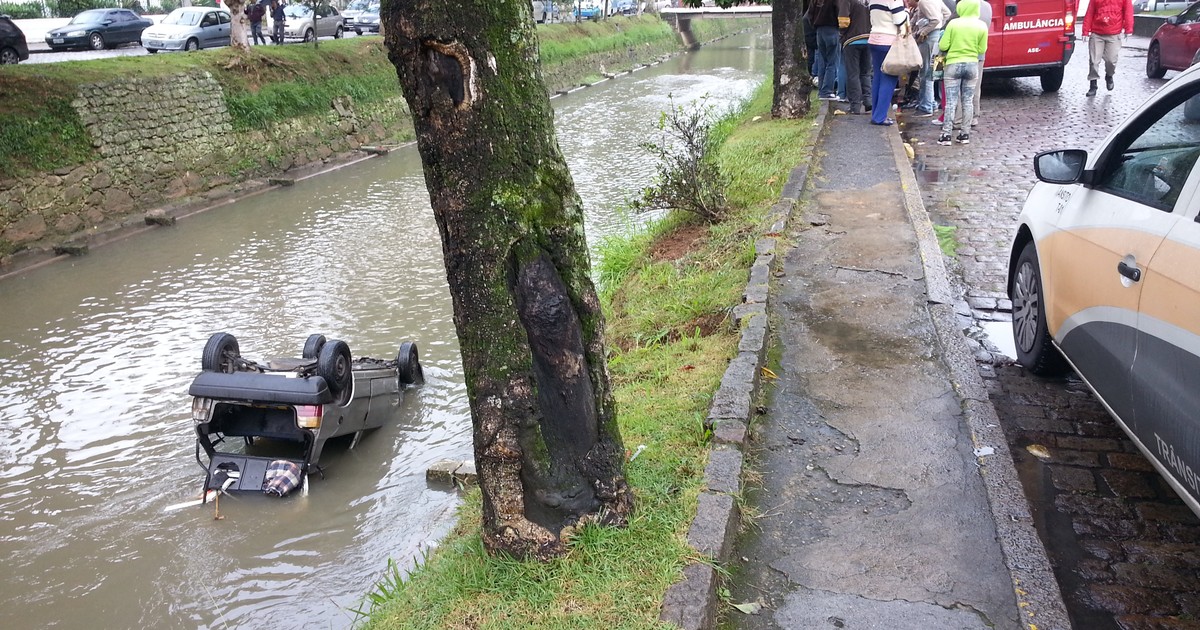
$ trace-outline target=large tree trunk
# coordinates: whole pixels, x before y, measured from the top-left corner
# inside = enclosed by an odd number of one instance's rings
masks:
[[[552,111],[538,63],[538,47],[529,3],[518,0],[395,0],[382,4],[385,41],[414,120],[426,180],[441,238],[472,416],[474,451],[483,497],[483,540],[488,550],[546,559],[565,552],[565,538],[584,522],[625,525],[634,503],[623,474],[624,450],[618,429],[606,364],[602,313],[590,275],[581,204],[555,137]]]
[[[774,67],[772,116],[776,118],[794,119],[806,116],[810,109],[811,78],[808,72],[807,58],[802,21],[804,6],[803,0],[772,0],[772,18]]]
[[[257,0],[224,0],[224,4],[230,12],[232,17],[231,28],[230,32],[231,36],[230,46],[245,51],[250,50],[249,31],[250,33],[249,21],[245,14],[245,9],[249,3]]]

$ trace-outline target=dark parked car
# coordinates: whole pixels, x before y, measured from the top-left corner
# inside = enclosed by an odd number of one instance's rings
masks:
[[[226,332],[212,335],[202,352],[202,370],[189,387],[196,440],[196,460],[206,472],[205,489],[225,491],[258,491],[283,495],[295,487],[302,488],[311,472],[321,472],[318,462],[327,440],[352,435],[351,449],[365,432],[376,429],[392,418],[408,387],[424,381],[415,343],[403,342],[394,361],[361,357],[352,360],[347,343],[313,334],[305,341],[301,358],[272,358],[259,362],[242,358],[236,338]],[[272,480],[279,470],[290,470],[291,487],[281,489]],[[209,462],[201,460],[202,450]]]
[[[1195,3],[1177,15],[1169,17],[1157,30],[1152,37],[1147,53],[1146,73],[1149,78],[1162,78],[1168,70],[1184,70],[1194,62],[1200,49],[1200,3]]]
[[[361,35],[365,33],[374,33],[378,34],[380,31],[380,18],[378,5],[372,5],[353,18],[346,18],[346,28],[353,30],[356,34]]]
[[[28,58],[29,53],[24,33],[16,26],[8,16],[0,16],[0,64],[15,64]]]
[[[142,31],[153,24],[151,20],[141,17],[127,9],[94,9],[78,13],[67,25],[48,31],[45,40],[51,49],[57,51],[74,48],[89,48],[93,50],[99,50],[129,43],[139,43]]]

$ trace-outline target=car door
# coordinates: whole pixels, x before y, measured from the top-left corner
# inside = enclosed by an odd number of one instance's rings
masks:
[[[1091,181],[1060,197],[1058,228],[1037,243],[1045,277],[1047,320],[1055,341],[1112,412],[1133,432],[1136,420],[1131,370],[1137,353],[1139,308],[1148,264],[1178,220],[1179,213],[1189,202],[1196,185],[1191,174],[1200,151],[1200,143],[1191,139],[1195,126],[1183,116],[1187,97],[1200,89],[1200,82],[1192,82],[1187,91],[1175,90],[1166,98],[1157,100],[1127,121],[1094,158],[1087,176]]]
[[[1160,56],[1163,66],[1172,69],[1183,69],[1190,65],[1192,54],[1200,45],[1200,3],[1187,9],[1174,18],[1175,24],[1166,24],[1158,36],[1160,47]]]
[[[1200,407],[1200,223],[1197,216],[1200,200],[1193,187],[1191,203],[1187,203],[1185,212],[1176,211],[1179,219],[1153,257],[1146,271],[1139,315],[1137,353],[1132,372],[1132,381],[1138,440],[1168,480],[1196,512],[1200,513],[1200,419]],[[1192,179],[1200,180],[1200,170],[1193,167]],[[1194,140],[1200,147],[1200,137]]]
[[[208,11],[203,16],[199,24],[200,30],[200,46],[203,48],[210,48],[218,45],[220,34],[220,22],[218,16],[219,11]]]
[[[231,15],[226,12],[222,11],[218,13],[219,25],[214,46],[229,46],[231,43]]]
[[[1073,4],[1060,0],[992,0],[992,22],[989,26],[989,49],[987,55],[987,67],[999,67],[1062,63],[1063,59],[1063,46],[1068,29],[1065,22]]]

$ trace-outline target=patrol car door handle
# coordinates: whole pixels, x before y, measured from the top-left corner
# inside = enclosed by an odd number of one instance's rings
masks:
[[[1125,277],[1128,278],[1134,282],[1140,282],[1141,270],[1135,265],[1130,265],[1123,261],[1118,263],[1117,269],[1120,274]]]

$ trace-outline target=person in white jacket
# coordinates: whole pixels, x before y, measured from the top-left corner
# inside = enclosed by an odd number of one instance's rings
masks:
[[[939,42],[945,25],[951,18],[951,12],[942,0],[910,0],[915,6],[913,25],[913,32],[921,50],[923,64],[921,72],[919,93],[915,110],[918,116],[927,117],[932,115],[936,106],[931,60],[937,54]]]

